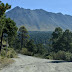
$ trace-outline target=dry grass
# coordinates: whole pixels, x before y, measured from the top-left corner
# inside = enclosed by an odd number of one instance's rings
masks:
[[[17,56],[17,54],[13,48],[8,48],[7,51],[7,55],[6,52],[6,48],[5,48],[1,50],[0,61],[0,69],[4,68],[4,67],[9,65],[15,61],[11,58],[16,58]]]
[[[4,68],[5,66],[9,66],[8,65],[13,63],[15,61],[10,58],[8,58],[4,57],[6,58],[0,56],[0,69]]]

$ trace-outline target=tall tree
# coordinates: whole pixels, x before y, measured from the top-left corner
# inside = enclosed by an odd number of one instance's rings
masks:
[[[39,44],[35,45],[37,46],[37,53],[42,55],[43,54],[47,53],[46,52],[46,50],[43,45],[44,44]]]
[[[67,51],[72,52],[72,32],[70,32],[67,28],[63,33],[61,29],[60,29],[56,31],[59,31],[57,32],[54,31],[52,35],[53,35],[52,40],[52,50],[55,52],[57,52],[61,50],[62,51]]]
[[[71,44],[72,46],[72,34],[67,28],[64,33],[63,31],[63,34],[61,38],[59,39],[58,44],[59,47],[57,47],[64,51],[68,51],[72,48]]]
[[[5,4],[0,1],[0,36],[1,40],[0,45],[0,53],[1,51],[2,45],[2,41],[3,33],[2,33],[5,23],[4,18],[3,18],[6,11],[7,10],[11,8],[11,7],[12,6],[7,3]]]
[[[61,28],[59,27],[58,26],[52,34],[52,40],[51,38],[52,42],[52,47],[53,51],[57,52],[58,50],[58,44],[57,44],[59,39],[62,37],[63,32]]]
[[[9,46],[12,47],[13,39],[14,41],[16,34],[17,36],[17,29],[18,29],[15,22],[9,18],[6,18],[5,23],[6,21],[6,23],[3,29],[3,33],[4,33],[8,34],[8,38]]]
[[[33,40],[32,39],[27,43],[27,47],[28,51],[33,52],[35,54],[37,51],[36,45],[35,45]]]
[[[7,10],[11,8],[11,7],[12,6],[7,3],[5,4],[0,1],[0,17],[4,15],[6,11]]]
[[[19,29],[18,34],[21,44],[21,48],[26,47],[26,45],[28,41],[29,36],[28,33],[27,29],[23,26],[22,25]]]
[[[1,33],[1,43],[0,47],[1,45],[0,50],[1,52],[3,38],[3,34],[7,34],[8,36],[8,40],[10,47],[12,43],[12,42],[14,39],[17,32],[17,30],[16,23],[12,20],[9,18],[3,18],[3,21],[2,19],[0,23],[2,23],[2,29],[0,28],[2,30]]]

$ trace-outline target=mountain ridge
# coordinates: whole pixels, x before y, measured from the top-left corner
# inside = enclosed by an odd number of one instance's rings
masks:
[[[27,28],[28,31],[53,31],[56,27],[60,27],[65,30],[65,29],[69,29],[72,30],[71,28],[72,26],[72,16],[68,15],[65,14],[65,15],[61,13],[58,13],[48,12],[42,9],[36,9],[34,10],[21,8],[18,6],[12,9],[6,13],[6,17],[9,17],[17,23],[15,24],[19,27],[23,25]]]

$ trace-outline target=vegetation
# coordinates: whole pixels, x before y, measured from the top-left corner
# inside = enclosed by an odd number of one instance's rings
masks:
[[[29,31],[30,39],[34,40],[34,43],[37,44],[49,44],[49,39],[50,39],[52,35],[52,31]]]
[[[53,33],[52,32],[51,44],[52,46],[50,54],[46,57],[49,58],[61,60],[72,61],[72,45],[71,47],[72,43],[72,32],[67,29],[64,31],[59,27],[58,28],[57,27]]]
[[[24,26],[22,26],[19,28],[18,35],[19,39],[21,43],[21,48],[26,47],[26,43],[28,42],[28,36],[29,38],[28,32]]]
[[[71,52],[72,48],[71,46],[72,42],[72,32],[70,32],[67,28],[67,31],[66,29],[64,33],[61,28],[56,28],[52,35],[52,45],[53,51],[58,52],[60,50],[64,51],[68,51]],[[57,31],[56,32],[56,30],[57,30]]]
[[[13,63],[15,61],[9,58],[3,57],[0,56],[0,70],[6,66],[8,66],[8,65]]]
[[[2,46],[2,42],[3,34],[3,30],[5,26],[5,18],[4,13],[5,15],[6,10],[10,9],[11,6],[7,4],[6,5],[0,1],[0,34],[1,42],[0,47],[0,51],[1,53]]]
[[[17,51],[18,49],[18,52],[22,53],[22,54],[35,56],[40,57],[51,59],[64,60],[68,61],[72,61],[72,56],[71,58],[72,54],[72,45],[71,47],[72,43],[72,39],[71,41],[72,37],[72,31],[71,33],[68,29],[64,31],[59,27],[58,28],[57,27],[53,33],[52,32],[48,34],[47,33],[49,32],[47,32],[40,34],[40,37],[38,34],[40,33],[38,32],[37,31],[35,35],[35,32],[32,33],[32,32],[29,33],[29,36],[27,32],[27,34],[25,34],[24,32],[25,37],[27,35],[28,37],[26,38],[27,40],[25,43],[25,47],[24,45],[21,49],[21,42],[19,41],[21,38],[22,37],[18,37],[15,41],[16,47],[14,46]],[[38,43],[36,42],[40,42],[40,40],[43,36],[43,39],[41,41],[43,40],[46,41],[44,39],[44,35],[42,34],[48,35],[46,36],[45,37],[48,38],[48,42],[44,43],[44,42]],[[31,37],[31,34],[34,36]],[[29,37],[30,34],[31,39],[30,37],[30,40]],[[35,38],[36,34],[37,35],[37,37]],[[49,35],[51,36],[48,36]],[[38,40],[35,40],[36,39]]]
[[[0,1],[0,68],[5,66],[13,62],[13,60],[9,58],[17,57],[17,53],[15,51],[12,47],[13,47],[13,40],[14,40],[17,33],[17,27],[15,22],[9,18],[6,18],[5,14],[7,10],[11,8],[11,7],[12,6],[7,3],[5,4]],[[10,47],[12,48],[9,48]]]
[[[1,11],[0,16],[0,63],[3,59],[5,62],[5,59],[17,57],[17,53],[16,52],[26,55],[41,57],[49,59],[61,60],[72,61],[72,32],[67,29],[64,31],[59,27],[56,28],[55,31],[51,32],[37,32],[39,31],[34,32],[30,32],[28,33],[27,29],[23,26],[22,26],[18,29],[15,22],[9,18],[6,18],[5,15],[6,10],[10,9],[11,6],[7,4],[5,5],[4,3],[0,2],[0,13]],[[5,43],[5,47],[3,47],[3,43]]]
[[[0,39],[1,37],[0,41],[1,39],[0,46],[0,53],[2,48],[3,44],[2,46],[3,38],[4,33],[5,34],[9,35],[6,37],[8,37],[8,41],[10,46],[11,46],[12,42],[13,41],[17,31],[17,28],[15,22],[9,18],[6,18],[5,15],[6,10],[10,9],[11,7],[11,6],[7,4],[5,5],[4,3],[0,2],[0,9],[1,7],[0,12],[1,12],[0,17]]]
[[[27,44],[29,40],[29,37],[27,29],[23,26],[21,26],[18,31],[17,34],[16,38],[15,38],[13,46],[15,50],[18,50],[16,51],[21,52],[22,49],[27,47]]]
[[[17,57],[17,54],[13,48],[8,48],[6,53],[6,48],[4,48],[3,50],[2,48],[1,55],[3,57],[12,58]]]

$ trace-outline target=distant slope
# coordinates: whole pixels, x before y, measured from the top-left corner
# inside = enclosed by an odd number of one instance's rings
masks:
[[[18,27],[21,27],[19,26],[24,25],[27,29],[29,31],[53,31],[56,27],[60,27],[64,29],[68,29],[72,30],[72,16],[68,15],[64,15],[61,13],[56,13],[48,12],[42,9],[39,9],[33,10],[21,8],[17,6],[16,8],[15,6],[15,8],[11,10],[6,13],[6,16],[9,17],[15,21]]]
[[[29,31],[29,33],[30,39],[34,40],[35,44],[49,44],[50,41],[49,41],[52,36],[51,34],[53,33],[50,31],[45,31],[47,32],[43,31]]]

